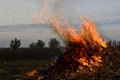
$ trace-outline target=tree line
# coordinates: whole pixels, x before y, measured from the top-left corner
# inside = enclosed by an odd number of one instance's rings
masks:
[[[51,48],[60,48],[61,46],[59,41],[55,38],[51,38],[48,43],[48,47]],[[44,42],[41,40],[37,40],[37,42],[33,42],[29,44],[29,48],[44,48],[45,46],[45,42]],[[10,45],[9,43],[11,49],[18,49],[21,45],[21,40],[16,38],[15,38],[10,41]],[[108,45],[116,47],[120,49],[120,41],[111,40],[107,41],[107,43]]]
[[[48,43],[48,47],[51,48],[60,48],[61,46],[59,41],[55,38],[51,38]],[[9,44],[11,49],[16,49],[20,48],[21,44],[21,40],[16,38],[14,40],[13,38],[10,42],[10,44]],[[45,42],[44,42],[41,40],[37,40],[37,42],[33,42],[29,44],[29,48],[44,48],[45,46]]]
[[[41,40],[37,40],[36,42],[32,42],[29,44],[29,48],[20,48],[21,44],[22,44],[20,39],[15,38],[11,40],[9,46],[10,44],[10,48],[12,49],[5,50],[1,50],[0,53],[0,61],[5,61],[9,60],[7,61],[14,60],[33,60],[31,59],[35,60],[38,59],[36,60],[44,59],[48,59],[53,60],[57,58],[55,57],[57,57],[63,53],[65,52],[61,50],[63,49],[62,48],[59,41],[55,38],[51,38],[48,43],[48,47],[45,47],[45,42],[44,42]],[[106,42],[108,43],[107,44],[111,46],[114,46],[118,48],[119,51],[120,49],[120,41],[110,40]]]
[[[110,40],[106,43],[108,43],[108,45],[116,47],[119,51],[120,49],[120,41],[112,40]]]
[[[17,60],[38,60],[45,59],[49,60],[48,59],[52,60],[56,58],[55,57],[60,55],[62,53],[61,48],[60,42],[55,38],[51,38],[48,43],[48,47],[45,46],[45,42],[41,41],[43,40],[38,40],[35,42],[31,42],[29,45],[28,43],[29,47],[30,48],[24,48],[20,47],[21,45],[22,44],[20,39],[16,38],[15,38],[11,40],[9,44],[10,48],[5,50],[1,50],[0,53],[0,61],[4,61]]]

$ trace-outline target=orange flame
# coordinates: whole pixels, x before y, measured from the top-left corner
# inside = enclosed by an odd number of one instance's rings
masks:
[[[104,47],[108,47],[107,46],[106,42],[101,39],[98,32],[97,33],[95,23],[84,17],[83,20],[84,20],[82,24],[81,25],[82,29],[81,33],[78,33],[74,27],[75,26],[72,26],[68,24],[64,23],[66,22],[60,22],[62,21],[58,20],[56,16],[52,16],[51,18],[51,22],[55,30],[59,32],[58,33],[63,39],[64,40],[74,42],[79,42],[83,41],[84,43],[84,40],[82,39],[88,40],[90,42],[98,42],[96,43]],[[65,28],[62,27],[65,26]]]
[[[95,71],[94,67],[102,66],[102,62],[103,62],[101,55],[98,53],[104,53],[103,48],[106,48],[107,46],[106,42],[103,40],[101,38],[99,34],[96,29],[96,26],[94,22],[85,17],[81,18],[83,19],[83,21],[80,26],[81,26],[81,33],[76,31],[76,30],[73,25],[71,25],[66,21],[64,21],[64,22],[60,20],[54,15],[52,15],[49,22],[51,23],[54,28],[58,33],[63,40],[63,41],[67,42],[76,43],[80,44],[81,43],[83,47],[78,48],[78,50],[76,49],[77,50],[73,53],[78,55],[73,56],[75,60],[79,62],[80,63],[79,67],[80,71],[84,66],[90,67],[88,68],[92,71]],[[46,11],[47,13],[46,9],[48,4],[48,0],[44,0],[44,6],[40,13],[37,13],[35,16],[36,18],[41,20],[43,22],[41,23],[46,23],[45,17],[46,15]],[[82,55],[89,55],[90,51],[89,53],[90,50],[92,55],[91,57],[85,56]],[[94,51],[96,48],[97,52],[92,52],[90,48],[92,48]]]
[[[88,68],[92,71],[95,71],[94,67],[97,67],[102,66],[102,62],[103,62],[101,55],[99,53],[102,53],[104,52],[102,47],[106,48],[107,46],[106,42],[101,39],[98,32],[96,31],[96,27],[95,23],[88,19],[84,17],[83,19],[83,23],[81,25],[81,29],[82,27],[81,33],[78,33],[74,27],[75,26],[72,26],[68,24],[66,24],[57,19],[57,17],[53,16],[52,15],[51,22],[54,28],[62,38],[63,40],[67,42],[78,43],[78,44],[80,43],[84,46],[82,47],[84,48],[80,47],[82,49],[78,50],[77,49],[74,53],[75,55],[77,52],[76,51],[80,51],[78,53],[80,54],[78,54],[73,58],[76,60],[80,63],[79,68],[79,69],[83,69],[84,66],[90,67]],[[93,50],[92,57],[84,56],[82,55],[86,54],[88,55],[90,51],[90,47],[94,49],[98,50],[98,53],[95,52]],[[77,56],[80,56],[78,59]],[[65,28],[63,27],[64,25],[65,27]]]
[[[33,70],[27,73],[28,76],[33,76],[37,74],[38,72],[35,70]]]

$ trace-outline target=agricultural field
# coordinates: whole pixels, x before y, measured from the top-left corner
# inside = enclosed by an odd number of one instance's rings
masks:
[[[37,75],[35,77],[34,75],[34,79],[32,79],[33,77],[29,76],[29,74],[28,73],[35,70],[37,71],[42,70],[44,70],[49,67],[51,60],[51,56],[54,56],[55,54],[52,55],[51,53],[53,52],[54,53],[59,53],[57,52],[56,51],[56,50],[60,52],[60,51],[56,49],[54,50],[46,48],[42,49],[27,49],[23,48],[25,49],[21,48],[23,49],[12,50],[8,49],[10,50],[6,50],[0,51],[0,80],[22,80],[24,79],[33,80],[35,79]]]
[[[39,70],[48,68],[50,61],[51,60],[45,60],[47,59],[43,60],[23,60],[19,61],[21,60],[13,61],[6,61],[2,62],[1,60],[0,65],[0,80],[15,80],[19,79],[17,80],[28,79],[26,78],[30,79],[31,78],[32,80],[32,77],[31,77],[26,74],[30,72],[31,71],[36,70],[40,71]],[[35,76],[33,77],[35,80]]]
[[[65,71],[64,69],[64,64],[60,62],[57,62],[58,65],[63,65],[60,67],[56,65],[56,67],[50,68],[51,65],[51,59],[52,61],[51,55],[48,54],[52,51],[54,52],[52,53],[56,53],[60,55],[62,55],[58,52],[57,53],[55,48],[55,50],[50,49],[46,49],[38,50],[39,49],[32,50],[26,49],[10,50],[0,51],[0,80],[120,80],[120,60],[119,62],[120,57],[120,53],[116,48],[113,47],[106,49],[107,53],[102,56],[104,61],[103,66],[99,67],[97,72],[94,73],[96,74],[90,74],[82,72],[75,72],[69,73],[70,70],[66,70]],[[56,73],[58,73],[60,72],[56,70],[59,69],[64,70],[62,73],[59,75],[55,76]],[[56,69],[55,73],[54,71],[50,72],[50,71],[55,69],[52,68],[56,68]],[[64,58],[63,58],[64,61],[68,59]],[[65,57],[65,55],[62,56]],[[67,71],[69,72],[67,73],[66,71]],[[58,51],[60,50],[56,50]],[[52,69],[50,70],[48,69]],[[59,61],[59,58],[58,59]]]

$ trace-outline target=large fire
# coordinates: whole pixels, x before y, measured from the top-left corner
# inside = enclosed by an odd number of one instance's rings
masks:
[[[48,71],[49,73],[48,72],[49,76],[51,74],[58,75],[62,73],[66,74],[70,71],[71,72],[76,72],[89,73],[93,73],[97,72],[98,68],[102,66],[103,66],[103,56],[106,52],[107,45],[106,41],[102,39],[96,29],[96,24],[92,21],[85,17],[82,17],[83,21],[80,26],[80,31],[78,32],[75,28],[75,26],[70,24],[66,21],[62,21],[55,15],[51,15],[50,18],[47,18],[49,20],[46,20],[46,19],[47,13],[46,8],[47,10],[48,0],[44,0],[44,6],[41,10],[40,12],[35,14],[35,18],[41,22],[45,24],[45,23],[49,23],[46,21],[48,21],[52,24],[53,28],[57,31],[59,35],[64,42],[66,47],[64,54],[60,55],[60,56],[53,65],[51,65]]]
[[[96,31],[96,27],[95,23],[90,20],[86,18],[83,18],[83,21],[81,25],[81,33],[77,32],[75,28],[74,27],[59,20],[58,19],[57,17],[53,16],[52,15],[51,22],[54,28],[58,33],[65,43],[66,45],[66,47],[69,52],[65,52],[65,54],[67,54],[63,59],[70,64],[68,67],[72,67],[76,68],[77,67],[76,71],[77,70],[81,70],[85,68],[93,72],[97,71],[96,70],[96,67],[98,67],[102,66],[103,60],[102,61],[102,56],[105,52],[105,50],[104,50],[107,46],[106,42],[101,39],[98,32]],[[72,62],[71,60],[73,60],[73,64]],[[74,62],[76,63],[78,64],[74,64]],[[61,61],[57,62],[58,63]]]

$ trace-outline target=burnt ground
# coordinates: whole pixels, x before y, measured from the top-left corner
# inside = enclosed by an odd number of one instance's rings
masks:
[[[103,56],[104,60],[104,64],[103,66],[99,68],[97,72],[93,74],[84,73],[83,71],[83,73],[79,71],[72,72],[68,70],[66,70],[63,72],[60,73],[62,74],[56,75],[58,74],[54,72],[52,68],[52,71],[50,72],[49,68],[50,69],[51,69],[50,66],[50,60],[45,59],[41,60],[24,60],[8,61],[1,61],[0,64],[0,80],[120,80],[120,52],[114,47],[110,47],[112,48],[108,48],[107,51],[108,53],[104,55]],[[51,72],[53,74],[50,74]],[[59,69],[58,70],[59,72]]]

